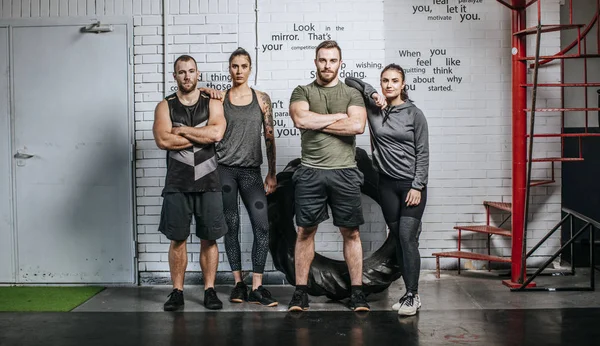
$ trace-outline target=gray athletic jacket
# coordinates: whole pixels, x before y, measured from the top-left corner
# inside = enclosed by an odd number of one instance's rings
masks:
[[[426,119],[421,110],[408,100],[404,104],[396,106],[388,106],[383,110],[376,105],[371,95],[378,92],[371,85],[353,77],[347,77],[344,83],[355,88],[363,94],[366,106],[373,149],[373,158],[377,170],[381,173],[392,178],[402,180],[412,180],[412,189],[422,190],[428,183],[429,154],[428,127]]]

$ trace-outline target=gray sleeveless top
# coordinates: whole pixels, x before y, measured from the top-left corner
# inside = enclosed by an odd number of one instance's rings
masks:
[[[224,104],[224,113],[227,123],[227,127],[223,138],[216,147],[218,162],[226,166],[249,167],[260,167],[263,159],[261,148],[261,135],[263,123],[263,115],[255,92],[252,88],[252,101],[249,105],[238,106],[231,103],[229,99],[229,92],[225,93]]]

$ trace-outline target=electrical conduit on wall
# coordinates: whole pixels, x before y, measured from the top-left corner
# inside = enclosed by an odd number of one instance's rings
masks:
[[[259,55],[259,46],[258,39],[259,41],[258,24],[258,0],[255,0],[255,62],[254,66],[255,76],[254,84],[256,88],[256,86],[258,82],[258,71],[259,63],[258,59]]]
[[[168,27],[169,0],[163,0],[163,60],[163,75],[164,73],[163,82],[163,92],[165,97],[169,94],[168,85],[168,80],[169,76],[168,71],[168,53],[169,49],[168,42],[168,34],[169,36]]]

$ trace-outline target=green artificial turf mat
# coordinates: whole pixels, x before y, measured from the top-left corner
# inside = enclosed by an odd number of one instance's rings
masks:
[[[11,287],[0,287],[0,311],[7,312],[41,312],[45,311],[60,312],[65,312],[70,311],[83,303],[104,289],[104,287],[91,286],[77,287],[33,287],[13,286]]]

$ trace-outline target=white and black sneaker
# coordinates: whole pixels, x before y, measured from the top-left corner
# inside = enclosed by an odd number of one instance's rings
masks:
[[[402,297],[400,298],[399,302],[394,304],[391,309],[398,311],[398,315],[405,316],[411,316],[415,315],[420,308],[421,304],[420,295],[411,293],[407,293]]]

